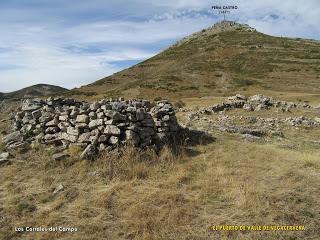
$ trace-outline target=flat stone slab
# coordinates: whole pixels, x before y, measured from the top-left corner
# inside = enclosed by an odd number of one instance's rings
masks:
[[[55,153],[57,154],[53,154],[52,157],[53,160],[58,161],[63,160],[69,157],[70,157],[70,155],[65,153]]]

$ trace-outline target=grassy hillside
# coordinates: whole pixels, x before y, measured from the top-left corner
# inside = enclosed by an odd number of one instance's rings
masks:
[[[229,95],[237,91],[248,91],[252,90],[262,92],[266,90],[287,91],[315,93],[320,93],[320,41],[286,38],[269,36],[256,31],[247,31],[245,25],[238,28],[228,28],[218,31],[215,26],[195,34],[181,41],[155,56],[130,68],[73,91],[75,95],[86,95],[138,97],[154,98],[166,96],[167,98],[196,97],[212,95]]]
[[[0,93],[0,99],[17,99],[24,98],[41,97],[54,95],[59,94],[64,94],[68,91],[70,91],[68,89],[57,86],[45,84],[38,84],[32,86],[21,89],[20,90],[8,93]]]

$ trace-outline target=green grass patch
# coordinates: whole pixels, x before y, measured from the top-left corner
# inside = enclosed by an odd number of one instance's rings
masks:
[[[50,195],[43,198],[43,200],[42,198],[40,202],[44,204],[50,202],[52,202],[54,199],[54,197],[51,193]]]
[[[233,83],[240,87],[249,86],[251,86],[257,84],[257,82],[253,80],[238,78],[240,79],[236,78],[238,79],[233,79]]]
[[[301,209],[300,213],[305,217],[310,218],[314,218],[315,216],[315,215],[311,210],[306,207],[302,209]]]
[[[35,211],[36,210],[36,206],[33,204],[29,202],[21,201],[23,202],[19,202],[16,207],[17,214],[20,215],[24,213],[31,212]]]
[[[161,76],[161,80],[159,81],[177,81],[181,82],[183,80],[181,79],[177,76],[173,75],[164,75],[166,76]]]
[[[178,89],[183,91],[192,90],[197,90],[200,88],[197,86],[182,86]]]
[[[207,88],[215,88],[216,87],[216,83],[212,82],[204,84],[204,87]]]
[[[2,142],[0,142],[0,151],[4,151],[5,149],[5,144]]]

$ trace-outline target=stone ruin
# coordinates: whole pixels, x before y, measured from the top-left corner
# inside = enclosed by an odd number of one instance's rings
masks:
[[[216,130],[222,132],[242,134],[243,139],[251,141],[266,137],[277,137],[277,139],[285,138],[284,131],[292,127],[298,129],[302,127],[307,129],[320,127],[320,117],[304,116],[296,116],[296,114],[302,111],[293,111],[296,109],[303,110],[307,110],[307,112],[318,111],[320,107],[312,106],[305,102],[293,102],[281,101],[273,97],[269,97],[261,94],[253,95],[248,97],[237,93],[236,95],[228,97],[225,101],[206,107],[200,109],[180,108],[179,111],[184,112],[188,112],[185,126],[190,127],[196,124],[200,130],[205,129]],[[246,111],[250,112],[257,111],[271,111],[269,116],[267,117],[263,114],[250,114],[239,115]],[[236,109],[241,109],[245,111],[238,111],[236,115],[232,114],[227,114],[227,112]],[[274,114],[277,112],[284,112],[287,114]],[[211,117],[210,115],[216,115]]]
[[[210,106],[199,111],[200,114],[205,114],[216,113],[225,111],[233,109],[243,109],[249,111],[259,111],[264,109],[267,110],[273,107],[278,109],[283,112],[290,112],[290,109],[299,108],[303,109],[308,108],[313,108],[309,104],[305,103],[298,103],[282,101],[277,100],[277,99],[259,94],[247,97],[238,93],[237,95],[228,97],[228,100],[224,102]]]
[[[145,100],[125,100],[121,98],[117,100],[111,99],[103,99],[99,101],[91,103],[65,98],[51,98],[45,100],[39,99],[28,99],[23,101],[21,109],[12,117],[14,132],[8,135],[3,138],[7,150],[11,150],[38,143],[43,144],[53,144],[57,146],[63,146],[66,148],[71,144],[80,145],[84,150],[81,155],[81,159],[92,158],[99,152],[107,149],[111,149],[125,143],[131,142],[137,147],[143,148],[149,146],[154,146],[158,148],[177,134],[180,128],[177,122],[173,105],[166,100],[156,102],[152,102]]]

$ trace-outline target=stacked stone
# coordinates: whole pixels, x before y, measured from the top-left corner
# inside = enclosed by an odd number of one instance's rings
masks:
[[[152,145],[158,145],[178,131],[179,127],[172,104],[167,101],[161,101],[153,103],[146,100],[140,100],[106,99],[91,103],[77,101],[73,99],[61,98],[50,98],[46,100],[36,99],[24,101],[20,112],[17,112],[14,118],[14,128],[16,132],[6,136],[7,147],[13,146],[18,143],[35,142],[68,146],[71,144],[79,144],[85,148],[84,157],[90,153],[104,150],[109,147],[114,147],[130,141],[137,147],[144,147]]]
[[[151,113],[155,123],[157,134],[157,136],[160,141],[167,140],[167,138],[172,136],[172,133],[176,133],[179,129],[179,127],[176,116],[175,115],[175,110],[172,104],[165,100],[164,101],[160,101],[151,109]]]
[[[243,109],[249,111],[259,111],[263,109],[269,109],[272,107],[278,108],[285,112],[290,111],[290,109],[297,108],[305,109],[306,108],[313,108],[309,104],[305,103],[296,103],[283,101],[279,101],[271,97],[266,96],[259,94],[247,97],[239,94],[234,96],[228,97],[228,101],[218,104],[216,104],[200,110],[198,114],[207,114],[221,112],[228,110],[235,109]]]

